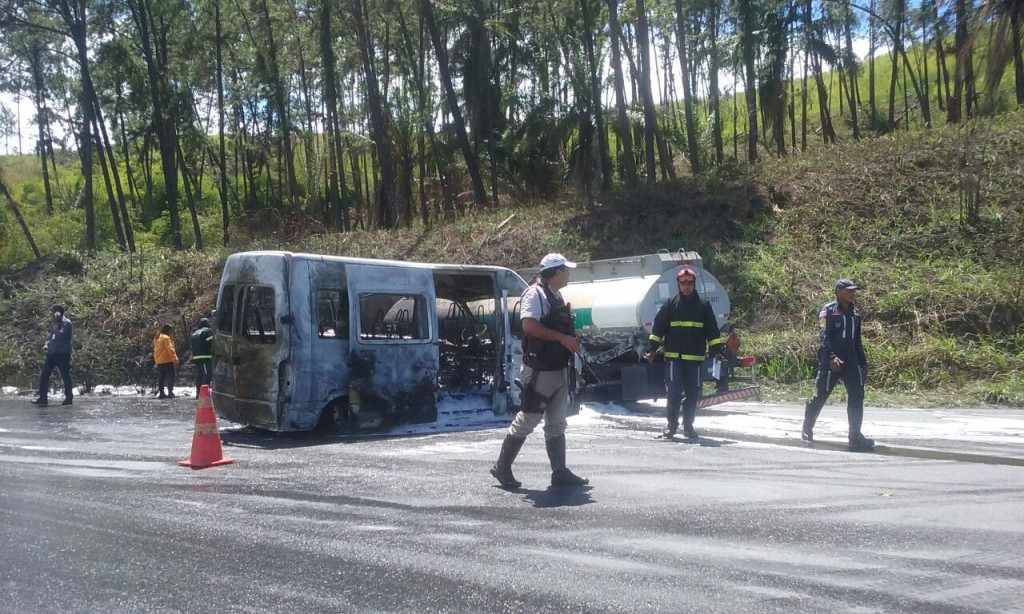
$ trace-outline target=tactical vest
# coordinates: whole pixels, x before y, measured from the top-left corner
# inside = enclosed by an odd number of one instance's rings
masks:
[[[529,367],[538,371],[560,370],[567,367],[572,357],[572,353],[556,341],[543,340],[524,335],[523,342],[524,363]],[[538,283],[549,304],[549,312],[538,320],[542,325],[552,330],[568,335],[575,336],[573,317],[570,306],[559,296],[552,292],[544,283]]]

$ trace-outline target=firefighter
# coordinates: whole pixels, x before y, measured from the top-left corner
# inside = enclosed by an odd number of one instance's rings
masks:
[[[576,475],[566,467],[566,444],[565,431],[569,398],[568,393],[569,363],[582,349],[575,335],[570,306],[565,303],[560,292],[569,282],[570,269],[577,266],[558,253],[549,253],[541,260],[538,280],[523,293],[521,300],[521,315],[524,358],[520,378],[516,383],[522,389],[520,410],[507,431],[498,459],[490,471],[503,488],[518,489],[522,484],[513,476],[512,465],[526,438],[543,419],[546,448],[552,470],[551,486],[580,486],[588,484],[589,480]]]
[[[197,328],[190,337],[191,353],[191,358],[194,368],[197,396],[198,398],[202,384],[211,384],[212,350],[213,333],[210,327],[209,318],[202,317],[198,322]]]
[[[709,302],[700,298],[696,291],[696,273],[687,266],[677,273],[678,294],[663,304],[655,317],[645,356],[648,362],[653,362],[655,353],[662,348],[666,364],[665,380],[667,393],[667,425],[662,434],[666,438],[673,438],[678,427],[680,409],[682,405],[684,435],[689,439],[697,439],[699,435],[693,426],[698,402],[701,391],[701,371],[708,351],[720,357],[725,356],[717,320]]]
[[[818,352],[818,371],[815,384],[816,392],[807,403],[801,436],[804,441],[812,442],[815,423],[821,410],[838,381],[842,380],[847,392],[847,411],[849,426],[849,445],[851,450],[871,450],[875,442],[861,434],[865,383],[867,364],[861,336],[861,313],[855,302],[858,286],[851,279],[839,279],[835,285],[836,300],[826,303],[819,312],[820,345]]]

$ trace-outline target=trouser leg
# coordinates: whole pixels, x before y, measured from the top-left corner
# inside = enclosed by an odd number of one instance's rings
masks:
[[[529,411],[519,411],[509,428],[508,435],[525,438],[544,420],[544,430],[546,438],[561,435],[565,432],[568,401],[567,390],[567,369],[552,371],[536,371],[528,367],[524,367],[520,377],[525,388],[532,390],[538,400],[538,404]]]
[[[196,371],[195,375],[197,392],[197,397],[202,386],[211,384],[212,368],[211,361],[208,359],[200,359],[195,362],[195,367]]]
[[[696,411],[701,391],[701,373],[702,363],[692,362],[681,362],[684,396],[682,403],[684,429],[692,429],[694,424]]]
[[[843,370],[843,381],[848,395],[847,408],[849,427],[849,436],[851,440],[861,437],[861,429],[863,417],[863,405],[865,389],[864,385],[863,372],[859,367],[850,366]]]
[[[48,395],[50,378],[53,370],[56,365],[56,355],[48,354],[44,360],[44,363],[40,375],[38,390],[38,398],[43,399],[47,399]]]
[[[808,433],[812,432],[821,410],[839,379],[839,374],[832,372],[827,365],[819,365],[818,372],[815,383],[816,390],[814,395],[809,399],[805,407],[805,413],[803,425],[803,432]]]
[[[675,360],[667,360],[665,366],[666,371],[665,375],[666,387],[666,406],[667,428],[672,434],[676,431],[679,425],[679,419],[681,406],[683,401],[684,389],[684,381],[682,365],[681,361]]]
[[[70,354],[59,354],[55,356],[56,358],[56,364],[62,379],[65,399],[70,401],[73,397],[73,384],[71,375]]]
[[[158,365],[158,391],[162,396],[164,393],[165,386],[167,386],[169,392],[173,390],[173,363],[163,363]]]

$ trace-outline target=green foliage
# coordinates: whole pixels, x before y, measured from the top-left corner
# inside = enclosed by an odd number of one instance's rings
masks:
[[[54,272],[59,275],[66,275],[79,276],[84,272],[85,264],[83,257],[78,251],[62,251],[55,254],[53,258],[52,265]]]
[[[233,225],[234,249],[272,248],[403,260],[501,264],[517,269],[531,269],[545,252],[557,250],[584,261],[679,248],[700,251],[707,266],[728,287],[744,351],[758,356],[756,370],[769,398],[799,399],[809,395],[817,341],[817,310],[831,297],[834,279],[850,275],[868,286],[859,297],[865,313],[865,339],[870,365],[869,403],[931,402],[1021,405],[1024,362],[1024,282],[1021,246],[1024,242],[1024,185],[1019,180],[1019,160],[1024,151],[1024,112],[981,121],[971,131],[940,127],[924,133],[897,133],[747,167],[723,167],[705,175],[602,194],[591,200],[565,198],[527,207],[503,201],[501,209],[471,210],[449,225],[284,237],[282,220],[274,217],[274,231],[249,240],[246,226]],[[136,221],[137,254],[120,254],[108,240],[98,255],[79,254],[82,210],[61,204],[54,216],[45,216],[39,203],[24,204],[25,216],[48,257],[48,265],[11,276],[12,293],[0,305],[9,318],[0,324],[0,334],[13,342],[0,348],[0,381],[30,384],[38,367],[37,349],[45,332],[38,321],[52,300],[68,302],[80,339],[75,361],[93,382],[147,382],[149,341],[157,324],[170,321],[180,335],[213,304],[221,266],[229,250],[221,247],[220,211],[216,189],[205,185],[199,207],[206,252],[170,252],[168,213],[160,212],[148,229]],[[968,226],[959,214],[961,191],[957,163],[966,154],[983,180],[979,221]],[[3,254],[24,242],[8,213],[2,220]],[[182,232],[187,246],[193,242],[191,219],[182,207]]]

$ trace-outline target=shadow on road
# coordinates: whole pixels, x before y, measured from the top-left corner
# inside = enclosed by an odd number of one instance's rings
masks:
[[[224,446],[243,448],[257,448],[271,450],[342,444],[355,444],[384,439],[392,439],[429,436],[436,433],[381,433],[358,435],[344,435],[326,432],[314,431],[291,432],[281,433],[262,430],[250,427],[235,429],[221,429],[221,439]]]
[[[596,501],[589,495],[593,487],[588,485],[580,487],[556,487],[550,486],[544,490],[519,489],[517,492],[524,495],[524,499],[531,502],[535,508],[573,507],[590,504]]]
[[[735,441],[725,440],[718,440],[707,438],[702,436],[696,439],[688,439],[679,437],[667,438],[660,437],[656,440],[668,443],[672,443],[684,445],[689,445],[702,447],[715,448],[736,443]]]

